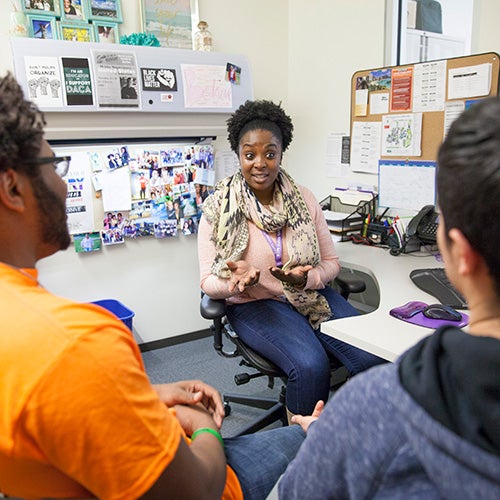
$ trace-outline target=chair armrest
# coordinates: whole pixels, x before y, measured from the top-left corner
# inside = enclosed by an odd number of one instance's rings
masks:
[[[228,358],[235,357],[239,355],[237,348],[231,351],[224,350],[223,339],[223,333],[227,333],[225,314],[226,316],[226,303],[224,299],[213,299],[204,293],[202,291],[200,305],[200,314],[205,319],[212,320],[212,324],[210,328],[212,332],[214,341],[213,346],[217,353],[222,356]]]
[[[344,276],[337,276],[334,281],[334,284],[339,288],[339,292],[346,300],[351,293],[360,293],[366,290],[366,283],[362,279],[358,278],[348,278]]]
[[[200,313],[203,318],[213,320],[225,316],[226,310],[226,304],[224,299],[213,299],[204,293],[202,293],[200,304]]]

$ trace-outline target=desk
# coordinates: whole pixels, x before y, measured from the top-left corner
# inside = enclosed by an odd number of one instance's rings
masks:
[[[387,249],[362,245],[355,245],[349,242],[336,243],[336,249],[343,267],[363,272],[372,277],[377,285],[380,298],[379,307],[374,311],[364,315],[325,322],[321,325],[321,331],[338,339],[388,360],[393,361],[403,352],[424,337],[430,334],[433,330],[401,321],[389,315],[389,310],[413,300],[422,301],[429,304],[437,302],[436,298],[419,289],[410,279],[409,274],[413,269],[422,268],[442,267],[442,263],[438,262],[433,256],[426,256],[420,253],[402,254],[398,256],[392,256]]]

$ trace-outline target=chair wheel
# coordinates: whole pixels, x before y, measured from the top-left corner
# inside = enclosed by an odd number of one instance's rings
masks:
[[[231,412],[231,407],[228,402],[224,402],[224,407],[225,417],[226,417],[230,416]]]

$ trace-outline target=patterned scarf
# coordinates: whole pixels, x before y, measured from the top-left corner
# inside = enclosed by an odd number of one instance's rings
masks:
[[[271,234],[287,226],[287,245],[289,260],[281,267],[285,270],[292,269],[299,265],[309,265],[316,266],[320,260],[318,240],[311,216],[304,199],[293,179],[281,169],[275,182],[272,206],[268,210],[264,210],[244,179],[240,171],[218,183],[213,194],[206,199],[203,206],[203,212],[213,228],[212,239],[216,249],[216,255],[211,270],[213,274],[222,278],[230,278],[231,272],[225,262],[240,260],[248,244],[249,235],[247,219],[251,221],[260,229]],[[283,282],[283,289],[286,298],[309,322],[314,329],[318,328],[320,323],[331,318],[332,313],[326,299],[315,290],[298,290],[292,285]]]

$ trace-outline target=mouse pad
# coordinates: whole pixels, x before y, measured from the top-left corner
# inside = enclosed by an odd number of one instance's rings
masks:
[[[413,302],[390,310],[389,314],[394,317],[403,321],[420,326],[433,329],[436,329],[444,325],[450,325],[461,328],[467,325],[469,321],[468,315],[459,311],[458,311],[461,316],[461,320],[459,321],[446,320],[429,318],[425,316],[422,311],[428,304],[421,302]],[[399,313],[403,307],[407,312],[410,308],[410,311],[407,317]]]

